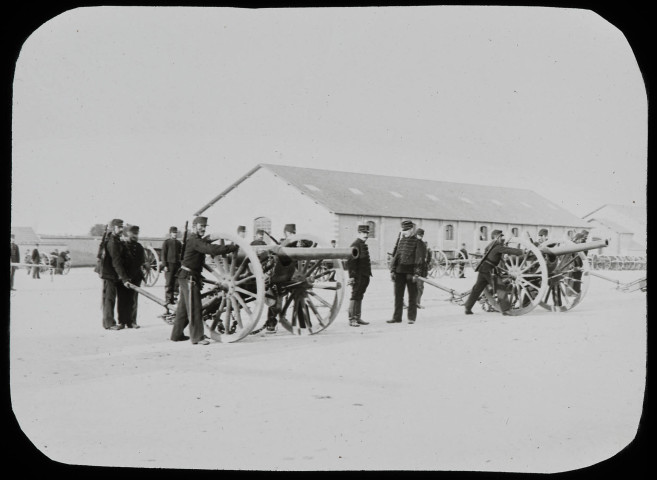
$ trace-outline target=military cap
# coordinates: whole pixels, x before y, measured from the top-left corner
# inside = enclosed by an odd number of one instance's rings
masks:
[[[405,220],[401,222],[401,227],[403,231],[409,230],[413,228],[414,224],[412,221],[408,220]]]
[[[263,235],[265,234],[265,230],[261,229],[258,229],[256,232],[257,235]]]
[[[492,231],[491,236],[493,238],[495,238],[501,235],[503,235],[503,231],[501,230],[497,230],[497,229]]]
[[[177,227],[175,226],[171,226],[169,230],[169,233],[177,233],[178,231]]]
[[[246,227],[242,225],[239,225],[237,228],[237,232],[246,232]]]
[[[114,219],[110,221],[110,226],[114,227],[115,226],[121,226],[121,228],[124,224],[123,220],[121,219]]]
[[[294,224],[286,224],[284,228],[284,232],[289,232],[293,234],[297,233],[296,232],[296,225]]]
[[[547,236],[548,234],[548,230],[544,228],[543,228],[538,231],[539,236]]]
[[[416,232],[416,235],[420,235],[423,236],[425,232],[422,228],[418,228]]]
[[[129,233],[136,233],[138,234],[140,230],[140,227],[135,225],[133,225],[129,227],[128,230]]]
[[[196,216],[193,221],[193,225],[202,225],[207,226],[207,217],[201,216]]]
[[[369,233],[370,229],[369,225],[367,224],[359,224],[357,228],[357,231],[360,233]]]

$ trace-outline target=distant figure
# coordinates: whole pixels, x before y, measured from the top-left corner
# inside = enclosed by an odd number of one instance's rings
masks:
[[[543,228],[539,230],[538,234],[538,238],[535,244],[537,247],[548,240],[548,235],[549,233],[547,229]]]
[[[331,242],[330,243],[332,248],[336,248],[337,244],[336,240],[331,240]]]
[[[144,247],[139,242],[139,226],[133,225],[128,228],[128,240],[123,255],[125,270],[131,284],[136,286],[140,286],[145,277],[143,267],[146,261],[146,256]],[[130,318],[130,322],[126,323],[128,328],[140,328],[137,323],[138,301],[139,293],[131,289],[127,301],[118,307],[125,309],[123,315]],[[120,318],[122,313],[119,313]]]
[[[66,265],[66,263],[69,259],[69,254],[67,250],[63,250],[60,254],[58,260],[61,270],[60,274],[61,272],[63,275],[63,271]]]
[[[163,242],[161,250],[161,259],[163,263],[163,268],[165,272],[165,299],[168,304],[176,304],[179,291],[179,286],[177,276],[181,263],[182,242],[177,239],[178,231],[176,225],[169,228],[169,237]]]
[[[249,244],[252,245],[264,245],[268,244],[264,241],[264,237],[265,233],[264,230],[260,229],[259,228],[256,232],[254,240]]]
[[[58,271],[58,267],[59,251],[60,250],[56,249],[50,253],[50,266],[54,272],[54,274],[61,274],[61,270],[59,273]]]
[[[237,229],[237,233],[241,238],[245,238],[246,236],[246,227],[242,225],[239,225]]]
[[[348,310],[349,320],[349,325],[353,327],[358,327],[361,325],[367,325],[370,323],[361,319],[361,310],[363,297],[372,277],[371,262],[368,247],[366,243],[369,235],[369,225],[364,224],[357,226],[358,236],[350,246],[358,250],[358,257],[349,259],[346,263],[349,275],[348,285],[352,286],[351,296]]]
[[[468,258],[468,254],[466,246],[466,244],[462,242],[460,251],[463,257],[462,261],[459,262],[459,278],[466,278],[464,274],[465,262],[463,259],[467,260]]]
[[[583,261],[577,254],[572,264],[575,268],[575,270],[572,274],[572,288],[578,295],[581,291],[581,279],[583,275]],[[574,243],[584,243],[587,241],[589,232],[586,230],[581,230],[579,233],[575,234],[573,239]],[[588,255],[588,251],[584,251],[583,253],[586,257]]]
[[[31,253],[28,250],[25,255],[24,262],[27,265],[33,264],[32,263]],[[26,270],[28,277],[32,274],[32,268],[28,267],[26,269]]]
[[[415,234],[415,225],[411,220],[406,220],[401,223],[402,231],[390,267],[391,277],[395,285],[395,297],[393,318],[386,323],[402,323],[403,302],[405,291],[408,290],[408,324],[415,324],[417,313],[417,287],[416,278],[420,273],[420,269],[426,255],[425,244]]]
[[[15,235],[11,233],[10,246],[11,251],[10,256],[10,263],[20,263],[20,253],[19,248],[15,242]],[[10,266],[10,288],[12,291],[15,290],[14,285],[14,278],[15,272],[18,267],[14,266]]]
[[[40,268],[41,256],[39,250],[38,251],[39,244],[37,243],[35,248],[33,249],[31,259],[33,265],[32,270],[32,278],[40,279],[40,271],[39,273]]]
[[[428,270],[429,268],[431,251],[429,247],[427,242],[423,240],[424,232],[423,228],[418,228],[416,232],[417,238],[424,243],[427,254],[424,258],[420,266],[419,275],[426,278],[428,275]],[[417,287],[417,300],[416,302],[417,308],[422,309],[425,307],[421,305],[421,300],[424,290],[424,283],[420,281],[416,283]]]

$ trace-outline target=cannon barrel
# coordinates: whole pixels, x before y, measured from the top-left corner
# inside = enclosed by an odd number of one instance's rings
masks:
[[[598,240],[582,243],[570,243],[553,247],[542,247],[541,251],[548,254],[556,256],[582,252],[608,246],[608,240]]]
[[[323,248],[291,247],[281,247],[277,245],[269,246],[251,246],[259,256],[261,253],[270,252],[275,255],[286,257],[292,260],[336,259],[353,259],[358,258],[359,253],[357,248],[331,248],[333,247]],[[238,258],[240,256],[238,251]]]

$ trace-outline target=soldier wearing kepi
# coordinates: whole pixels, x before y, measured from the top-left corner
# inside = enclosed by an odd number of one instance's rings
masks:
[[[353,327],[358,327],[361,325],[367,325],[370,323],[361,319],[361,309],[364,294],[370,282],[372,275],[370,256],[368,247],[366,242],[369,236],[369,225],[363,224],[358,226],[358,237],[350,246],[358,250],[358,258],[350,258],[347,262],[347,267],[349,275],[349,280],[348,284],[352,286],[352,290],[348,312],[349,314],[349,325]]]
[[[10,263],[20,263],[20,253],[18,245],[15,242],[15,235],[11,234],[11,244]],[[14,281],[15,273],[18,267],[12,266],[10,268],[10,290],[16,290],[14,287]]]
[[[181,260],[182,242],[177,239],[178,231],[176,225],[169,228],[169,237],[162,244],[161,254],[165,276],[165,300],[170,304],[176,303],[179,289],[177,274],[181,264]]]
[[[249,244],[252,245],[264,245],[268,244],[264,241],[264,237],[265,233],[264,230],[260,229],[259,228],[256,232],[255,239]]]
[[[465,314],[473,314],[472,308],[488,284],[494,289],[498,287],[493,280],[493,276],[503,254],[516,255],[523,255],[524,251],[520,249],[508,247],[504,245],[504,236],[502,230],[493,230],[490,237],[493,239],[485,249],[482,259],[475,270],[478,274],[477,279],[468,298],[465,303]],[[504,315],[508,310],[510,308],[505,299],[500,299],[500,306]]]
[[[544,228],[543,228],[539,230],[538,234],[538,238],[536,242],[534,242],[536,246],[538,246],[547,241],[548,237],[548,230]]]
[[[124,254],[125,244],[120,240],[124,226],[123,219],[113,219],[110,223],[111,230],[106,239],[101,266],[101,277],[103,281],[103,325],[104,329],[117,330],[125,328],[131,321],[130,310],[125,306],[130,304],[132,293],[125,285],[129,280],[124,264]],[[118,326],[115,320],[114,313],[115,304],[117,306],[118,320]]]
[[[408,308],[408,323],[415,323],[417,315],[417,277],[421,272],[421,267],[426,255],[424,244],[415,234],[413,221],[405,220],[402,224],[402,233],[397,245],[396,250],[391,262],[391,277],[394,282],[395,304],[393,318],[386,323],[402,323],[403,302],[405,291],[408,290],[409,303]]]
[[[133,225],[127,229],[128,237],[124,251],[124,266],[131,284],[139,286],[144,279],[144,273],[143,269],[146,259],[145,249],[139,242],[139,226]],[[126,311],[122,314],[130,317],[130,321],[127,325],[128,328],[140,328],[137,322],[138,300],[139,293],[130,289],[130,294],[129,301],[124,304],[120,304],[119,308]],[[119,315],[122,315],[121,310]]]
[[[181,341],[190,339],[192,344],[206,345],[210,343],[203,333],[201,294],[202,284],[201,272],[205,263],[205,255],[215,256],[227,254],[239,250],[237,245],[212,245],[213,237],[204,237],[207,225],[207,217],[198,216],[194,219],[192,225],[192,232],[187,239],[183,254],[182,263],[178,276],[181,296],[176,310],[176,314],[171,336],[171,341]],[[190,336],[188,337],[183,334],[184,329],[189,323]]]
[[[246,227],[242,225],[239,225],[237,229],[237,235],[242,238],[245,238],[246,236]]]

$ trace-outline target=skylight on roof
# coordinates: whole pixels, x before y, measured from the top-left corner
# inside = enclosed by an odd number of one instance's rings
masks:
[[[460,200],[467,203],[471,204],[475,203],[473,202],[469,199],[465,197],[459,197]]]
[[[310,184],[304,184],[305,187],[312,191],[320,191],[320,189],[314,185]]]
[[[349,190],[353,193],[359,195],[364,195],[363,192],[356,188],[350,187],[349,186]]]
[[[431,194],[425,194],[428,198],[434,201],[438,201],[439,199],[435,195]]]
[[[403,196],[399,193],[395,191],[390,191],[390,193],[394,196],[398,198],[403,198]]]
[[[499,206],[502,206],[503,205],[502,202],[499,201],[495,199],[491,199],[491,202]]]
[[[525,202],[521,202],[523,201],[519,202],[519,203],[528,208],[534,208],[531,205]]]

